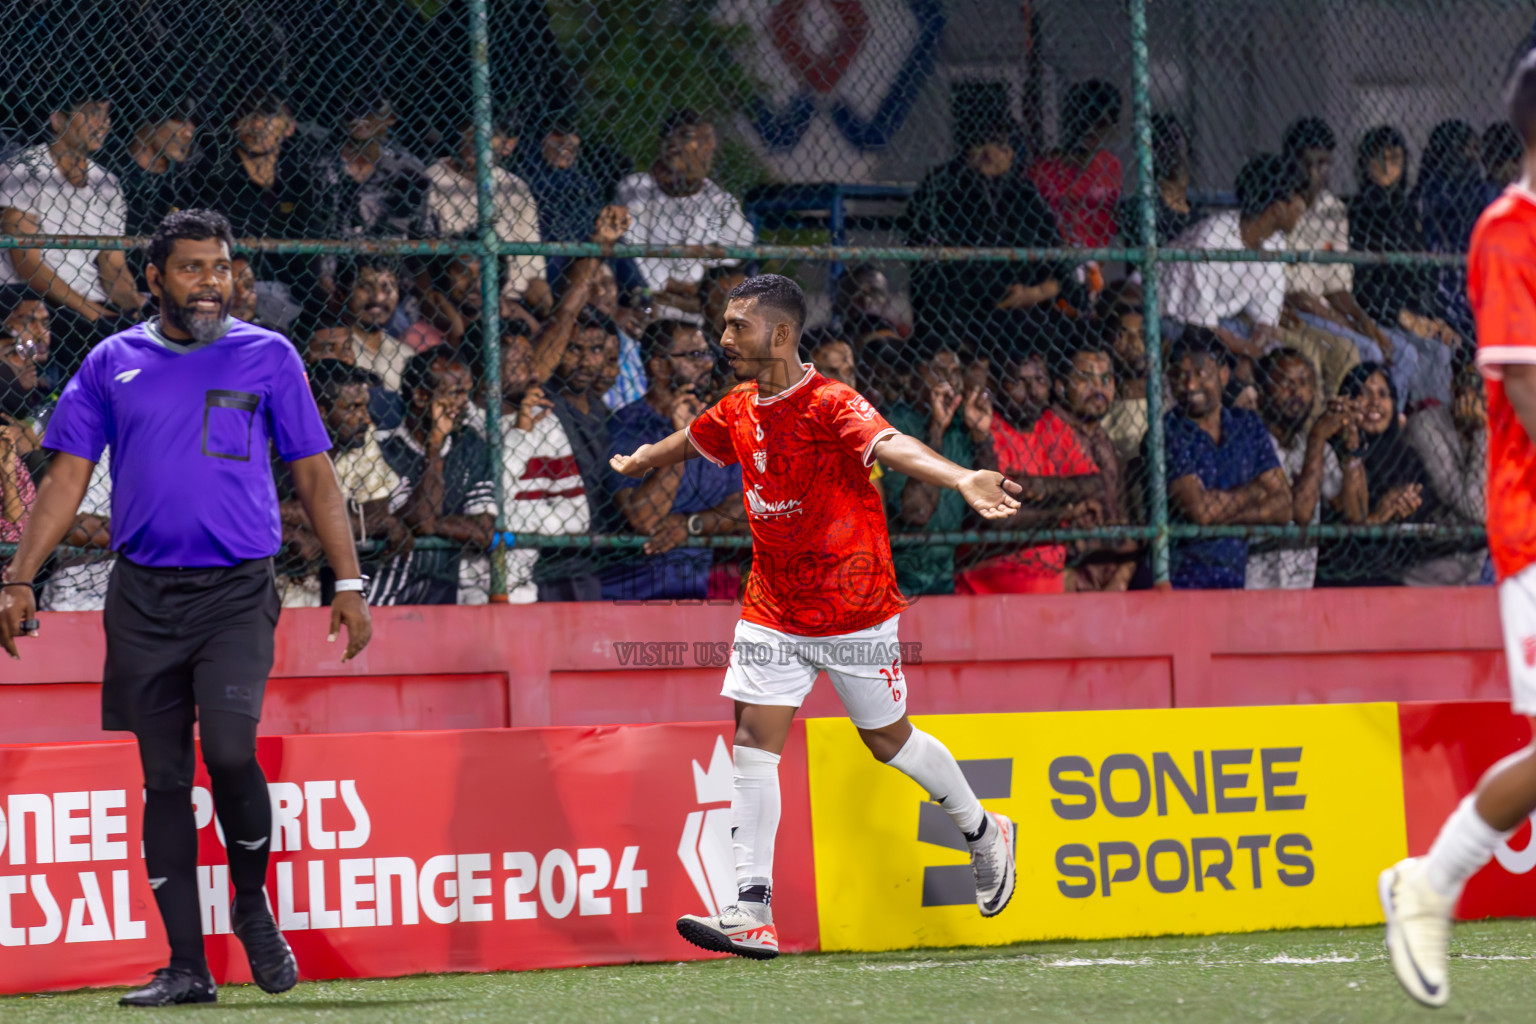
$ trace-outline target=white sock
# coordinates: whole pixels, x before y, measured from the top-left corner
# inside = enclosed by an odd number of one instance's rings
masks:
[[[1512,833],[1500,833],[1485,822],[1475,809],[1475,794],[1466,797],[1444,824],[1431,849],[1422,862],[1426,877],[1433,888],[1443,896],[1452,897],[1458,896],[1465,882],[1490,860],[1497,845]]]
[[[753,885],[771,886],[775,839],[781,813],[781,798],[778,774],[780,756],[757,748],[733,746],[734,773],[731,818],[738,890]]]
[[[908,740],[888,763],[922,785],[934,800],[940,803],[963,834],[973,835],[983,827],[985,812],[973,792],[951,752],[938,740],[914,726]]]

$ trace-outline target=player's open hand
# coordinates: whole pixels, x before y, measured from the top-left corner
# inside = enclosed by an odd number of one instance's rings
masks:
[[[15,641],[17,636],[37,636],[37,631],[35,595],[31,587],[9,586],[0,590],[0,644],[11,658],[19,660],[20,656]]]
[[[957,489],[975,511],[985,519],[1001,519],[1009,517],[1019,510],[1020,502],[1015,496],[1022,492],[1022,488],[1018,483],[1007,479],[999,472],[988,470],[976,470],[962,478]]]
[[[642,446],[631,455],[616,454],[610,460],[610,467],[615,471],[623,475],[634,478],[643,477],[649,469],[646,458],[652,446],[648,444]]]
[[[347,630],[347,648],[341,660],[344,664],[357,655],[370,641],[372,632],[371,619],[367,604],[359,591],[344,591],[334,595],[328,642],[334,642],[342,626]]]

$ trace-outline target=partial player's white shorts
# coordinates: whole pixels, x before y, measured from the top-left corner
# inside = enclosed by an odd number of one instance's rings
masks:
[[[742,620],[736,625],[732,652],[722,691],[724,697],[749,704],[799,707],[811,691],[819,671],[826,670],[850,719],[861,729],[878,729],[898,721],[906,711],[907,689],[897,637],[899,613],[877,625],[858,632],[824,637],[801,637]]]
[[[1511,684],[1513,711],[1526,715],[1536,715],[1536,564],[1499,583],[1498,591],[1501,617]]]

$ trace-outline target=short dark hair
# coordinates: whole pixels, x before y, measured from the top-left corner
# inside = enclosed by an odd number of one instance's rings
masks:
[[[803,329],[806,317],[806,301],[802,290],[792,279],[776,274],[760,274],[748,278],[729,293],[729,299],[756,299],[764,308],[770,308],[788,317],[797,334]]]
[[[612,319],[593,306],[588,305],[582,308],[575,320],[575,327],[578,332],[583,330],[596,329],[600,330],[606,335],[617,336],[619,332],[618,327]]]
[[[96,73],[88,73],[84,76],[68,75],[68,81],[61,83],[53,95],[49,109],[49,113],[71,114],[92,103],[111,102],[113,97],[113,91]]]
[[[398,283],[404,280],[403,268],[398,258],[388,255],[373,253],[366,253],[341,258],[338,264],[335,279],[337,288],[341,291],[350,291],[355,284],[358,276],[364,268],[392,274]]]
[[[1518,132],[1527,147],[1536,146],[1536,49],[1525,55],[1518,64],[1507,85],[1504,96],[1507,117]]]
[[[232,123],[236,124],[252,116],[270,117],[279,116],[291,116],[291,109],[285,97],[275,90],[263,89],[250,91],[235,105],[233,112]]]
[[[1282,346],[1263,355],[1255,366],[1256,382],[1263,386],[1273,379],[1282,363],[1289,362],[1299,362],[1312,370],[1315,386],[1317,377],[1316,369],[1308,358],[1300,351],[1292,347]]]
[[[371,117],[389,117],[395,113],[389,97],[378,87],[363,86],[351,92],[344,100],[341,111],[341,119],[343,124]]]
[[[26,285],[16,284],[14,285],[0,285],[0,335],[3,335],[3,323],[11,317],[23,302],[30,301],[43,301],[41,296]]]
[[[451,365],[467,366],[454,348],[446,344],[440,344],[416,354],[409,359],[402,370],[400,392],[408,404],[418,390],[435,390],[438,379],[432,368],[439,362]]]
[[[852,347],[851,343],[839,332],[834,330],[829,326],[823,326],[806,331],[802,337],[802,346],[808,354],[821,348],[834,344],[846,344]]]
[[[1197,326],[1187,325],[1169,350],[1168,363],[1171,367],[1186,358],[1197,359],[1208,359],[1222,366],[1227,365],[1228,355],[1227,349],[1218,336],[1208,328]]]
[[[688,329],[696,329],[696,326],[675,318],[661,318],[646,326],[639,339],[639,349],[643,367],[659,354],[665,356],[667,350],[676,339],[679,330]]]
[[[1482,142],[1483,165],[1491,177],[1494,168],[1511,161],[1519,162],[1523,157],[1525,145],[1520,133],[1509,121],[1499,121],[1489,126],[1483,135]]]
[[[1121,115],[1122,99],[1120,91],[1112,84],[1097,78],[1072,85],[1068,90],[1062,102],[1062,147],[1069,151],[1077,147],[1090,130],[1104,122],[1117,123]]]
[[[1154,181],[1165,182],[1175,179],[1181,171],[1187,169],[1189,158],[1189,147],[1187,134],[1182,125],[1174,115],[1162,113],[1153,115],[1150,128],[1153,159]]]
[[[1049,350],[1052,357],[1047,368],[1054,379],[1065,380],[1075,371],[1074,358],[1079,355],[1102,355],[1114,365],[1113,354],[1100,335],[1086,324],[1079,322],[1070,329],[1058,332],[1057,344],[1051,346]]]
[[[312,365],[308,372],[311,391],[318,406],[331,407],[342,390],[349,386],[363,386],[371,389],[384,386],[382,380],[373,372],[333,359],[322,359]]]
[[[1332,152],[1337,148],[1337,139],[1331,127],[1321,118],[1313,117],[1306,117],[1293,122],[1285,131],[1282,142],[1282,153],[1290,157],[1300,157],[1307,149],[1320,149]]]
[[[478,257],[470,253],[446,253],[427,256],[424,267],[432,287],[441,291],[446,292],[450,286],[449,278],[450,270],[457,264],[462,263],[467,266],[477,264]]]
[[[1241,214],[1246,217],[1256,217],[1275,204],[1305,193],[1308,183],[1306,172],[1296,161],[1273,154],[1261,154],[1248,161],[1239,172],[1236,182],[1236,191]]]
[[[705,268],[701,282],[701,291],[712,283],[721,279],[739,275],[749,278],[757,275],[759,271],[758,263],[754,262],[732,262],[714,264]]]
[[[713,119],[693,108],[681,108],[670,111],[662,121],[659,137],[664,139],[680,128],[685,127],[707,126],[713,128]]]
[[[346,329],[347,325],[342,324],[333,317],[301,317],[293,326],[290,333],[290,339],[301,355],[306,354],[313,339],[313,335],[321,330]]]
[[[213,240],[222,241],[233,254],[234,241],[230,224],[224,215],[216,211],[205,209],[186,209],[171,213],[162,220],[151,237],[147,251],[148,261],[162,272],[177,240]]]
[[[520,109],[513,104],[499,104],[491,110],[490,129],[492,135],[500,133],[509,138],[516,138],[521,135],[524,125],[524,119]],[[475,124],[475,115],[469,114],[460,119],[458,126],[460,133],[472,130]]]

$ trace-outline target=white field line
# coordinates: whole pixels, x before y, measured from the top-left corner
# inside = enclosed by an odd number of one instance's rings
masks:
[[[1311,966],[1381,962],[1386,960],[1385,954],[1365,957],[1333,953],[1318,956],[1300,957],[1281,954],[1261,959],[1208,958],[1194,951],[1180,951],[1176,959],[1145,955],[1132,958],[1112,957],[1044,957],[1034,954],[1019,954],[1014,956],[944,960],[930,960],[851,966],[835,964],[816,964],[812,970],[854,971],[884,973],[985,966],[1014,963],[1043,968],[1099,967],[1159,967],[1186,966],[1209,967],[1284,966]],[[1502,960],[1529,960],[1533,957],[1462,955],[1461,959]]]

